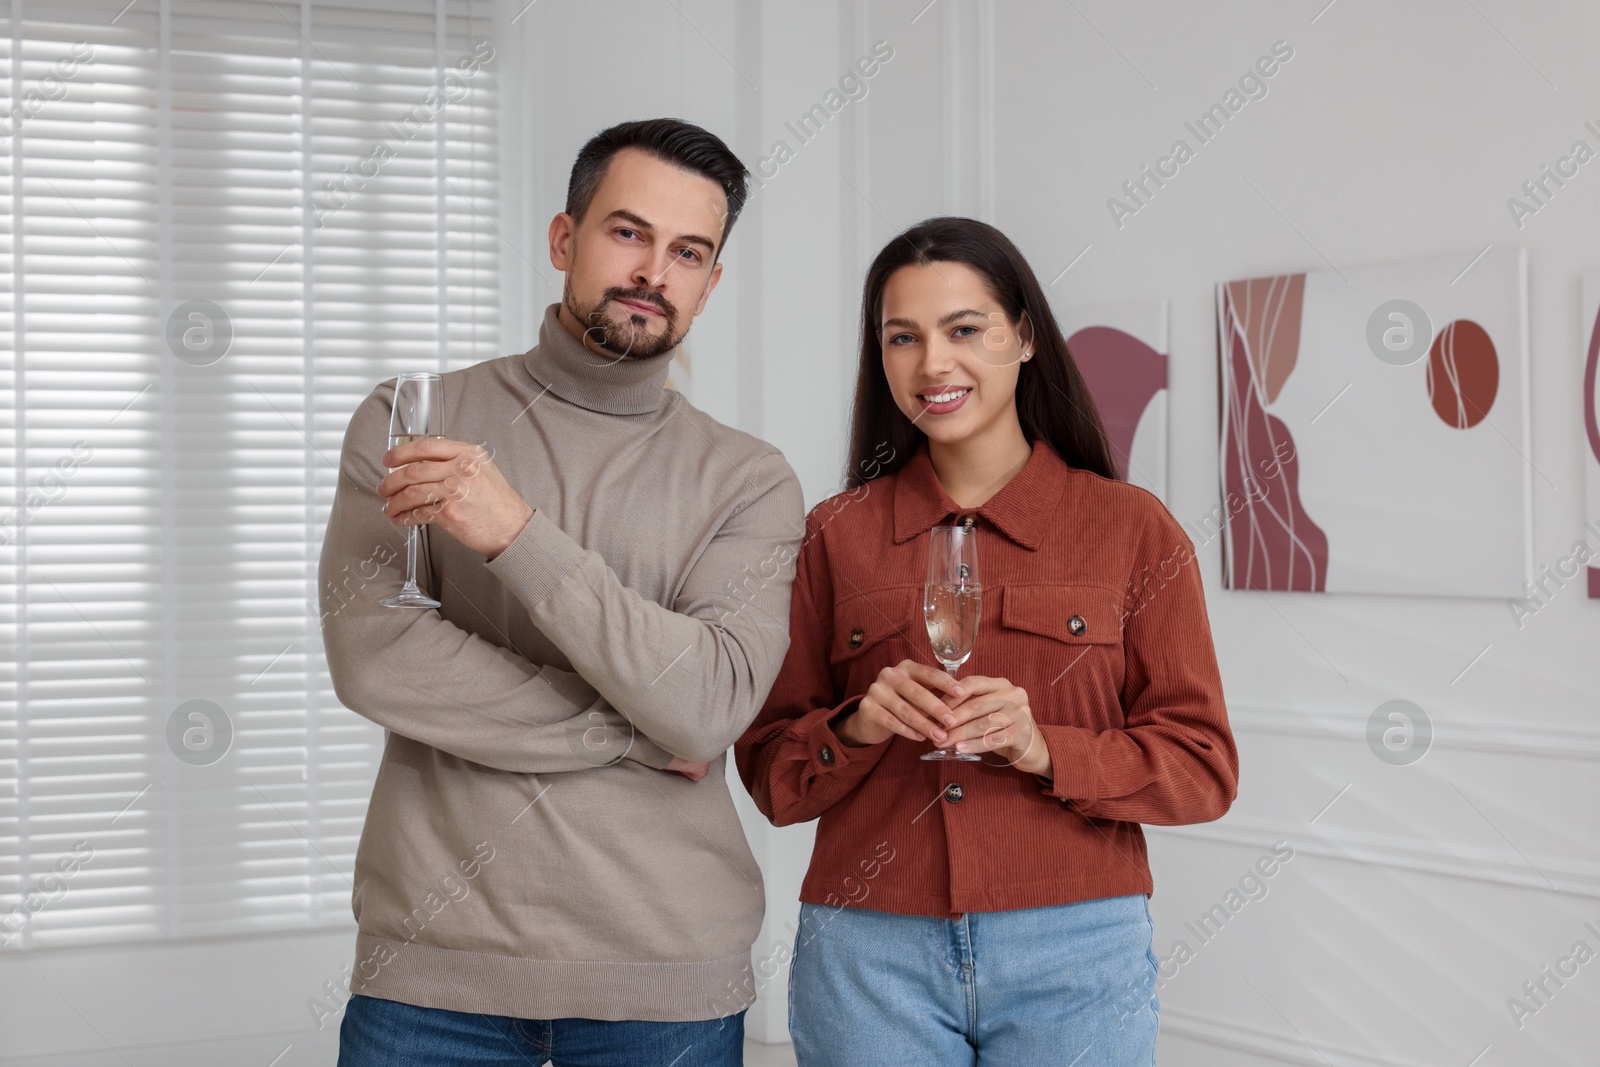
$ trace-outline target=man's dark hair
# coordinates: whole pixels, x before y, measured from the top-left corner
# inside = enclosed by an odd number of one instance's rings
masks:
[[[638,148],[661,160],[713,180],[724,190],[727,206],[722,235],[718,243],[717,257],[726,243],[727,238],[746,201],[748,170],[720,138],[699,126],[672,117],[620,123],[598,133],[585,144],[577,156],[570,175],[565,212],[580,223],[592,200],[615,154],[625,148]]]

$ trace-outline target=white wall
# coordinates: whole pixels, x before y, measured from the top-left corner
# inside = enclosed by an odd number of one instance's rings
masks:
[[[1171,510],[1194,522],[1217,504],[1214,282],[1239,277],[1459,253],[1464,266],[1486,243],[1530,248],[1535,564],[1563,557],[1581,528],[1578,268],[1597,259],[1599,165],[1589,167],[1519,231],[1504,202],[1600,119],[1600,82],[1589,59],[1600,11],[1574,0],[1520,6],[1510,0],[1190,4],[973,0],[783,3],[773,0],[561,3],[506,0],[497,46],[505,96],[504,351],[527,348],[543,307],[558,296],[542,237],[581,140],[613,120],[671,113],[709,125],[755,166],[854,61],[883,39],[896,50],[861,102],[850,103],[759,191],[734,235],[725,280],[691,335],[693,400],[784,449],[813,503],[838,488],[862,270],[885,239],[924,216],[952,211],[992,220],[1016,240],[1059,303],[1158,295],[1171,301]],[[1600,962],[1584,967],[1519,1031],[1504,1003],[1581,939],[1600,951],[1600,868],[1596,845],[1600,609],[1573,582],[1519,632],[1503,602],[1224,592],[1216,540],[1200,556],[1242,767],[1241,796],[1227,818],[1205,827],[1150,831],[1158,955],[1181,937],[1275,841],[1290,841],[1296,857],[1163,987],[1162,1063],[1201,1067],[1312,1064],[1574,1064],[1592,1062],[1600,1030]],[[63,1054],[4,1063],[122,1063],[107,1040],[145,1061],[241,1062],[332,1063],[330,1031],[315,1034],[304,1002],[347,961],[351,934],[330,934],[0,958],[0,1055]],[[1213,143],[1119,230],[1104,203],[1280,38],[1296,55]],[[746,805],[747,827],[768,879],[769,913],[755,956],[787,944],[810,828],[771,829]],[[1436,724],[1434,751],[1410,768],[1381,764],[1362,740],[1369,713],[1391,697],[1420,703]],[[784,1039],[782,973],[749,1017],[752,1037]],[[70,991],[80,1016],[40,981]]]

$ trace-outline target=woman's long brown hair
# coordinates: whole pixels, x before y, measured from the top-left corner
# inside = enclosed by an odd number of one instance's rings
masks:
[[[1034,272],[1012,242],[1000,230],[980,221],[959,217],[938,217],[923,221],[891,240],[878,255],[867,273],[862,304],[860,359],[845,480],[846,491],[898,470],[910,459],[925,437],[894,403],[882,365],[882,349],[879,333],[884,289],[890,276],[901,267],[946,262],[963,264],[978,272],[1014,327],[1025,312],[1032,327],[1032,358],[1020,364],[1015,398],[1022,430],[1030,445],[1042,437],[1068,465],[1116,480],[1110,446],[1097,410]]]

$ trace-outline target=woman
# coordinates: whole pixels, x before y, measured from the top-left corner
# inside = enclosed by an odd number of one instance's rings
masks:
[[[1153,1063],[1159,1011],[1147,900],[1152,888],[1140,823],[1176,825],[1220,818],[1236,795],[1237,765],[1192,544],[1156,497],[1117,479],[1096,410],[1034,273],[1004,234],[976,220],[940,217],[915,226],[885,246],[867,274],[846,491],[812,510],[796,570],[788,656],[761,714],[735,748],[739,771],[761,810],[779,826],[819,818],[790,971],[790,1028],[802,1067],[979,1064],[1135,1065]],[[954,523],[975,529],[983,599],[978,637],[956,682],[934,662],[922,615],[930,527]],[[921,760],[935,745],[981,756],[980,762]]]

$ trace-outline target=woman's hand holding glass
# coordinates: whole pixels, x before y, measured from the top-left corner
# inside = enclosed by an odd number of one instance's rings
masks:
[[[861,747],[880,743],[897,734],[920,742],[930,738],[942,746],[947,740],[946,728],[940,725],[952,711],[950,700],[942,699],[934,689],[959,701],[970,693],[965,680],[958,682],[942,669],[907,659],[896,665],[883,668],[853,712],[836,722],[834,732],[845,744]]]
[[[994,752],[1019,771],[1053,777],[1053,766],[1048,747],[1032,716],[1027,691],[1005,679],[973,675],[960,680],[969,695],[948,712],[953,720],[948,731],[948,743],[959,751],[977,754]]]

